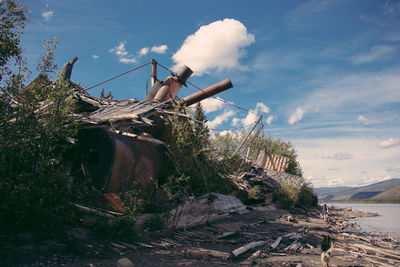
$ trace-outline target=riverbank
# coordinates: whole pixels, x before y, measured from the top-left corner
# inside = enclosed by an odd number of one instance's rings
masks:
[[[323,235],[330,235],[333,240],[334,247],[330,261],[332,266],[380,266],[400,264],[399,247],[395,241],[384,237],[361,234],[352,219],[361,216],[372,216],[372,214],[349,209],[332,209],[328,222],[322,221],[319,210],[301,214],[291,214],[272,205],[247,206],[249,212],[242,214],[231,214],[226,218],[189,229],[170,232],[157,231],[150,233],[142,233],[140,237],[104,238],[84,228],[75,229],[61,234],[58,238],[47,240],[36,239],[31,235],[2,238],[3,255],[0,260],[0,265],[71,266],[116,266],[118,260],[125,257],[138,266],[244,266],[249,265],[272,266],[295,266],[300,263],[304,266],[321,266],[321,243]]]

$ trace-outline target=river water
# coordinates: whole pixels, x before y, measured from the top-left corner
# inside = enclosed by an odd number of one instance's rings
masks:
[[[362,217],[354,220],[359,224],[362,231],[374,234],[389,234],[394,237],[398,241],[400,241],[400,204],[367,204],[345,203],[328,203],[328,206],[339,207],[341,208],[350,207],[357,210],[366,211],[379,214],[381,216],[371,217]]]

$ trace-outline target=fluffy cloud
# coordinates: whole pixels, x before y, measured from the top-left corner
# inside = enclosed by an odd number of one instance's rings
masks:
[[[100,56],[94,54],[90,56],[94,59],[98,59],[99,57]]]
[[[210,24],[203,26],[193,34],[188,36],[181,47],[171,58],[175,63],[173,69],[177,70],[183,65],[188,65],[194,71],[194,75],[200,76],[213,70],[220,71],[226,69],[240,68],[239,59],[245,55],[247,50],[243,49],[256,41],[254,35],[247,32],[247,28],[239,21],[234,19],[225,19],[210,23]]]
[[[159,46],[154,46],[151,48],[151,52],[159,54],[163,54],[167,51],[168,47],[167,45],[161,45]]]
[[[241,120],[242,125],[245,127],[250,125],[256,122],[257,118],[258,118],[258,114],[251,111],[249,111],[247,115],[244,119]]]
[[[262,102],[258,102],[256,105],[256,110],[258,110],[262,112],[263,113],[268,114],[270,111],[270,109],[264,104]]]
[[[230,117],[234,116],[235,114],[235,112],[231,110],[227,111],[226,111],[220,115],[219,115],[213,120],[208,122],[208,127],[212,129],[220,125],[224,122],[228,121]]]
[[[208,113],[216,111],[223,108],[225,104],[225,103],[220,100],[217,100],[221,98],[214,98],[210,97],[200,102],[204,111],[204,112]]]
[[[144,55],[148,54],[148,53],[150,49],[149,47],[144,47],[139,51],[139,55],[141,56],[145,56]]]
[[[126,42],[121,42],[119,45],[109,50],[110,53],[113,53],[118,56],[119,60],[119,62],[123,63],[128,64],[136,63],[137,61],[134,57],[133,55],[129,54],[125,47]]]
[[[241,120],[238,118],[233,118],[232,121],[232,126],[238,126],[240,124]]]
[[[241,123],[244,127],[250,126],[252,124],[256,122],[260,114],[261,113],[268,114],[270,111],[269,107],[267,107],[264,103],[260,102],[258,102],[254,110],[249,110],[245,118],[241,119],[237,118],[233,118],[232,121],[232,126],[237,126]],[[269,125],[273,120],[275,116],[269,116],[266,121]]]
[[[271,125],[271,124],[275,119],[276,121],[276,116],[271,115],[264,121],[269,125]]]
[[[41,15],[45,21],[47,21],[51,19],[53,17],[54,13],[53,11],[45,11],[44,13],[43,11]]]
[[[353,158],[353,155],[349,154],[351,153],[336,153],[332,155],[328,156],[324,156],[321,158],[325,159],[342,160],[348,160]]]
[[[289,117],[288,122],[291,126],[292,125],[296,122],[302,119],[305,113],[305,110],[303,108],[299,107],[300,108],[297,108],[293,114]]]
[[[383,58],[387,57],[387,56],[395,51],[395,47],[386,45],[379,45],[371,48],[370,52],[363,54],[357,55],[353,57],[350,59],[352,63],[356,65],[361,64],[367,63],[374,62]]]
[[[389,138],[388,139],[381,141],[378,146],[381,148],[386,148],[395,147],[400,145],[400,141],[399,139]]]

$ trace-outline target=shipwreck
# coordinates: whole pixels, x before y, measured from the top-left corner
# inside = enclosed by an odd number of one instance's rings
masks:
[[[70,81],[78,101],[78,112],[71,119],[79,125],[77,156],[73,163],[73,170],[80,171],[86,178],[91,180],[94,186],[101,191],[114,210],[120,211],[120,194],[133,189],[139,189],[143,198],[151,198],[159,184],[163,183],[168,171],[175,168],[179,171],[179,166],[167,145],[162,141],[166,136],[171,135],[171,129],[167,122],[171,120],[170,116],[175,115],[174,104],[189,106],[233,87],[230,79],[226,79],[181,99],[177,95],[193,72],[188,66],[184,66],[176,73],[171,72],[171,75],[162,80],[157,79],[157,62],[153,60],[145,65],[151,65],[151,87],[144,100],[132,99],[115,100],[108,96],[95,97],[87,92],[89,88],[85,88],[79,84]],[[73,65],[78,59],[74,58],[73,62],[65,64],[62,73],[65,79],[70,80]],[[186,114],[179,114],[180,117]]]

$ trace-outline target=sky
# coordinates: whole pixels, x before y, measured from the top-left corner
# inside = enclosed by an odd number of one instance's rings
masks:
[[[30,10],[28,23],[21,41],[27,63],[33,69],[44,50],[44,40],[57,38],[56,62],[59,67],[78,56],[71,79],[88,87],[155,59],[161,64],[175,71],[185,64],[195,72],[188,81],[203,88],[230,77],[233,87],[217,96],[245,109],[239,109],[216,99],[210,99],[202,103],[213,132],[227,133],[248,126],[257,119],[256,113],[263,115],[264,133],[290,141],[296,148],[305,178],[316,187],[359,186],[392,178],[400,178],[400,1],[367,0],[253,1],[218,0],[186,1],[113,1],[97,0],[39,1],[20,1]],[[150,67],[149,66],[102,85],[107,93],[110,89],[116,99],[132,98],[145,99],[146,83],[150,78]],[[195,88],[188,86],[181,89],[178,96],[183,97],[196,92]],[[158,76],[162,81],[170,74],[160,67]],[[100,95],[100,86],[89,91],[94,95]]]

